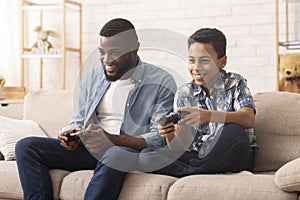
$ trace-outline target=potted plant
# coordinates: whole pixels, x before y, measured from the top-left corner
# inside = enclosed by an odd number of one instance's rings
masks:
[[[2,95],[1,94],[2,94],[2,90],[4,86],[6,81],[4,77],[0,75],[0,95],[0,99],[2,99]]]

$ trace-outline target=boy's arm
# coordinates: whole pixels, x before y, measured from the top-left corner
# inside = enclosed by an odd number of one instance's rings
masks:
[[[180,112],[185,111],[189,113],[181,120],[182,122],[190,125],[194,127],[208,122],[225,123],[235,123],[241,125],[244,129],[253,128],[254,126],[254,112],[253,108],[249,107],[244,107],[237,111],[232,111],[228,112],[218,111],[206,110],[201,108],[193,107],[183,107],[176,110]]]
[[[210,119],[212,122],[235,123],[241,125],[241,126],[246,129],[255,127],[254,126],[254,110],[250,107],[244,107],[237,111],[228,112],[212,111],[211,111],[210,115]]]

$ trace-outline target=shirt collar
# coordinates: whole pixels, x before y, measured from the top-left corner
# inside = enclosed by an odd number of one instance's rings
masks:
[[[137,60],[138,58],[138,64],[135,69],[134,73],[132,74],[131,79],[133,83],[141,83],[142,81],[145,68],[143,61],[138,57]]]
[[[225,88],[225,82],[224,82],[226,75],[226,71],[222,69],[220,69],[219,72],[219,74],[215,84],[214,85],[210,90],[210,94],[212,94],[212,91],[222,89],[224,90]],[[193,90],[193,95],[196,96],[202,93],[202,91],[204,95],[207,95],[205,91],[202,87],[196,84],[194,80],[193,79],[191,83]]]

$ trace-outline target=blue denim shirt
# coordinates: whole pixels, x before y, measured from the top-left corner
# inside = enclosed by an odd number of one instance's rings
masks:
[[[252,96],[248,87],[246,79],[240,75],[235,73],[227,72],[224,70],[220,70],[219,75],[213,87],[209,90],[209,95],[203,90],[201,86],[197,85],[193,81],[182,86],[178,90],[175,96],[174,103],[174,107],[200,107],[207,110],[212,110],[228,112],[229,111],[237,111],[244,107],[248,107],[252,108],[255,113],[255,107]],[[212,149],[217,140],[219,135],[222,130],[224,123],[219,123],[209,122],[195,128],[196,133],[193,144],[187,149],[191,151],[196,151],[200,153],[204,156]],[[254,129],[252,128],[250,129],[245,129],[249,137],[250,143],[254,143],[255,141]],[[208,148],[209,144],[211,146]]]
[[[167,72],[162,69],[150,64],[143,62],[140,60],[131,78],[132,83],[134,83],[134,88],[129,93],[127,98],[125,111],[120,133],[121,135],[142,136],[145,140],[148,146],[153,146],[160,147],[165,145],[165,139],[159,135],[155,118],[169,113],[173,111],[173,104],[174,96],[177,87],[174,78]],[[69,126],[62,128],[59,132],[78,126],[81,126],[84,130],[91,124],[98,124],[99,120],[97,117],[96,109],[98,105],[111,83],[111,82],[106,79],[102,65],[94,67],[88,71],[81,81],[77,104],[76,108],[74,112]]]

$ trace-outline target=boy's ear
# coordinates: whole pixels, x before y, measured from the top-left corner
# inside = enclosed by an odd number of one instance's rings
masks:
[[[221,60],[220,67],[221,69],[225,67],[227,63],[227,56],[226,55],[222,57]]]

